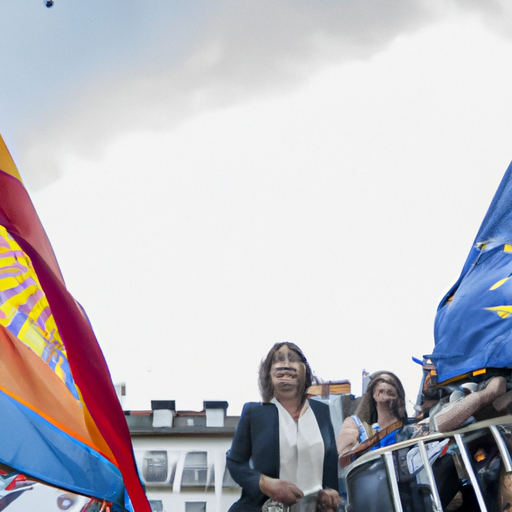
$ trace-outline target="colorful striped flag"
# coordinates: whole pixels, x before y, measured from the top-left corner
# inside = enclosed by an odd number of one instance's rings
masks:
[[[127,424],[115,391],[106,362],[84,311],[67,290],[52,248],[5,143],[0,136],[0,411],[0,462],[34,478],[58,487],[111,503],[112,510],[146,512],[151,510],[138,474]]]

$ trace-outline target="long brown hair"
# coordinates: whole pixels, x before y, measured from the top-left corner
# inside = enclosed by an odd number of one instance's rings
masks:
[[[314,377],[312,371],[306,358],[300,348],[292,342],[281,342],[275,344],[271,349],[265,358],[261,361],[259,369],[259,386],[261,397],[264,402],[268,402],[274,397],[274,390],[271,377],[271,368],[274,361],[273,360],[275,354],[281,347],[286,346],[292,351],[299,356],[300,361],[305,365],[305,386],[301,398],[301,402],[305,401],[307,389],[311,386],[312,383],[317,381],[316,377]]]
[[[405,423],[407,419],[405,396],[405,392],[402,383],[396,375],[388,371],[378,371],[369,376],[370,381],[366,390],[356,410],[355,414],[363,421],[365,421],[370,425],[376,422],[378,417],[376,405],[373,395],[374,389],[379,382],[385,382],[393,386],[397,392],[397,399],[393,401],[391,408],[391,412],[394,417]]]

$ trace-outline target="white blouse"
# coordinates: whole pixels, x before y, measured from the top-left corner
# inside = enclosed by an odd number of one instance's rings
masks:
[[[275,404],[278,410],[279,416],[280,471],[280,479],[292,482],[306,495],[322,490],[324,453],[325,449],[323,439],[315,415],[306,400],[297,423],[275,397],[270,401]]]

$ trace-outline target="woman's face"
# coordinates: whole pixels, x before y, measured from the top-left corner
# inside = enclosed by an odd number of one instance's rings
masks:
[[[274,353],[271,369],[271,376],[274,393],[275,398],[279,401],[295,399],[300,400],[303,394],[305,386],[305,366],[298,354],[291,350],[287,345],[283,345],[279,350]]]
[[[379,380],[375,386],[373,390],[373,399],[377,402],[388,402],[396,400],[398,397],[396,388],[391,384],[383,380]]]

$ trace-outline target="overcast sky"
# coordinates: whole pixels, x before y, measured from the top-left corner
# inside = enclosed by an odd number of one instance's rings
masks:
[[[2,5],[0,20],[0,57],[3,71],[0,86],[1,132],[15,159],[54,248],[70,291],[87,311],[116,383],[127,382],[126,409],[149,409],[151,399],[176,399],[178,409],[201,409],[203,400],[228,400],[230,414],[239,414],[244,401],[258,400],[257,364],[276,341],[293,341],[303,349],[318,377],[327,380],[349,379],[356,394],[361,390],[361,371],[391,370],[403,379],[409,400],[415,401],[422,369],[411,361],[433,351],[433,322],[439,299],[458,276],[489,203],[512,157],[512,7],[504,0],[392,0],[218,0],[198,1],[55,0],[54,8],[46,9],[43,0],[19,0]]]

